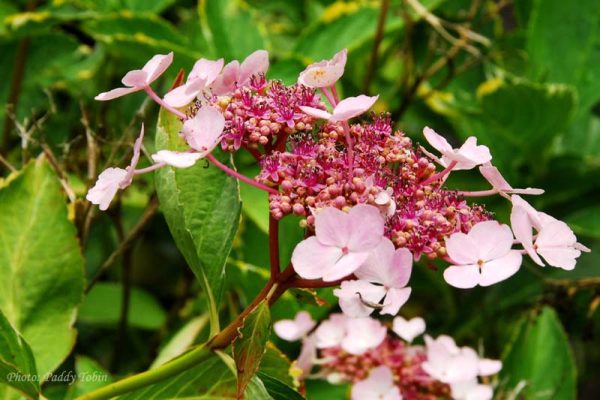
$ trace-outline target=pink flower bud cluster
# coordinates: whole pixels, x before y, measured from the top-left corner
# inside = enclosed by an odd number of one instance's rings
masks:
[[[241,147],[256,149],[260,148],[269,153],[277,142],[282,148],[288,135],[312,131],[315,118],[301,112],[299,107],[305,106],[325,108],[314,90],[298,84],[286,86],[279,81],[273,80],[267,82],[262,74],[253,76],[246,86],[239,87],[228,97],[217,99],[218,103],[223,107],[226,123],[222,138],[221,145],[224,150],[233,151],[237,150]]]

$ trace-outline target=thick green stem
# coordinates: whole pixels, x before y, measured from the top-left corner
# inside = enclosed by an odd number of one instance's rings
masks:
[[[126,378],[114,383],[100,388],[87,394],[80,396],[75,400],[100,400],[109,399],[122,394],[156,383],[185,371],[190,368],[202,362],[211,356],[212,352],[203,345],[197,347],[175,359],[157,368]]]

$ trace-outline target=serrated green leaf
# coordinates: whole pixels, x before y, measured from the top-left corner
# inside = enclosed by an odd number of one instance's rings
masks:
[[[158,170],[156,174],[156,186],[161,208],[176,244],[202,285],[206,295],[208,310],[211,316],[211,333],[218,332],[218,318],[217,307],[224,283],[226,260],[231,248],[232,241],[238,226],[241,208],[238,182],[214,166],[205,169],[203,161],[199,161],[193,167],[182,169],[167,167]],[[180,136],[181,121],[162,110],[160,116],[156,136],[156,145],[158,149],[176,150],[186,148]],[[214,154],[224,162],[232,163],[229,155],[215,151]]]
[[[521,381],[526,383],[523,393],[524,398],[539,399],[558,399],[565,400],[576,399],[576,366],[567,337],[555,311],[548,307],[544,307],[539,315],[526,318],[520,325],[514,342],[507,349],[503,358],[503,367],[501,373],[501,379],[506,380],[506,389],[514,389]]]
[[[287,356],[271,342],[268,342],[266,346],[266,350],[263,356],[259,369],[259,373],[267,375],[280,381],[289,386],[293,386],[293,379],[289,372],[290,372],[291,363]]]
[[[237,370],[237,385],[238,395],[244,392],[246,387],[258,369],[260,365],[271,330],[272,325],[271,320],[269,305],[267,300],[264,300],[244,319],[243,326],[238,329],[239,334],[233,344],[233,355]]]
[[[40,157],[26,166],[21,173],[0,190],[0,283],[0,309],[30,345],[35,357],[38,373],[43,376],[54,370],[70,352],[74,344],[76,333],[73,326],[77,307],[82,300],[83,286],[83,261],[76,236],[76,229],[69,220],[65,197],[61,190],[60,183],[44,158]]]
[[[6,318],[2,312],[0,312],[0,382],[7,384],[34,398],[38,396],[40,389],[35,365],[35,361],[30,347],[21,335],[17,332]]]
[[[85,323],[102,326],[111,326],[116,327],[120,319],[122,303],[122,288],[120,284],[114,283],[97,283],[88,294],[81,305],[79,313],[79,321]],[[137,328],[151,330],[155,330],[161,327],[164,323],[166,319],[166,313],[158,301],[149,293],[139,288],[133,287],[131,290],[128,318],[128,325]]]
[[[257,376],[260,378],[269,394],[274,400],[301,400],[305,398],[298,393],[298,392],[291,387],[285,383],[271,376],[259,372]]]

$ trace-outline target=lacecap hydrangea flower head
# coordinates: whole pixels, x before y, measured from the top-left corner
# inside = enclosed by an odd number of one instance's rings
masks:
[[[268,52],[260,49],[241,61],[199,59],[183,83],[161,97],[150,87],[170,65],[174,55],[156,55],[139,70],[131,71],[121,80],[125,86],[96,96],[102,102],[142,90],[182,122],[180,136],[188,149],[176,151],[161,148],[151,155],[152,165],[138,169],[144,129],[135,143],[132,160],[128,168],[107,168],[86,197],[105,211],[116,194],[131,184],[134,176],[161,168],[189,168],[203,158],[227,174],[268,193],[270,219],[275,223],[289,215],[301,216],[306,238],[295,246],[288,269],[280,274],[278,265],[272,272],[272,281],[284,287],[334,287],[342,314],[333,314],[317,326],[307,313],[275,324],[275,332],[285,340],[303,340],[303,349],[296,363],[303,377],[312,375],[316,362],[319,376],[353,383],[352,397],[357,399],[382,398],[388,399],[415,398],[420,393],[464,399],[487,399],[492,397],[492,386],[477,379],[498,372],[500,364],[480,357],[471,348],[457,346],[449,336],[425,337],[424,345],[410,344],[424,329],[423,320],[394,319],[392,330],[373,317],[386,314],[394,318],[414,294],[409,283],[414,262],[424,259],[446,263],[442,278],[450,285],[461,289],[494,285],[517,274],[526,256],[539,265],[571,270],[586,247],[579,243],[569,226],[535,208],[519,195],[541,195],[543,190],[535,188],[514,189],[493,164],[493,152],[474,137],[455,147],[431,127],[423,127],[423,138],[427,147],[417,145],[401,131],[395,131],[389,114],[369,113],[379,96],[359,95],[341,98],[335,84],[344,75],[347,53],[344,49],[330,59],[309,65],[291,86],[267,77],[269,62]],[[257,176],[247,177],[217,160],[212,153],[218,148],[227,152],[247,151],[261,168]],[[491,188],[476,192],[445,187],[449,175],[465,170],[478,170]],[[500,195],[512,204],[511,221],[496,221],[494,214],[472,199]]]

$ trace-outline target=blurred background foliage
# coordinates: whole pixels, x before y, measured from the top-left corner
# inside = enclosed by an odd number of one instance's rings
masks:
[[[207,336],[207,316],[199,286],[175,246],[158,207],[152,177],[141,177],[107,213],[99,213],[82,199],[99,172],[108,166],[125,164],[142,120],[147,128],[146,154],[152,151],[157,108],[140,93],[108,103],[93,102],[95,94],[116,86],[124,72],[139,67],[155,53],[175,52],[175,64],[154,88],[165,93],[180,68],[188,71],[198,57],[240,59],[262,47],[271,53],[270,76],[291,84],[308,63],[328,58],[344,47],[350,51],[340,90],[346,95],[380,94],[375,110],[391,112],[397,127],[418,142],[426,124],[458,141],[472,135],[491,148],[497,166],[514,187],[542,187],[546,194],[531,200],[536,207],[568,222],[593,253],[583,255],[573,273],[527,264],[517,276],[491,288],[462,291],[447,286],[435,266],[422,261],[415,269],[412,282],[414,296],[403,310],[404,316],[424,316],[432,334],[452,333],[460,344],[479,344],[489,357],[502,357],[505,362],[497,398],[576,399],[596,399],[600,390],[600,267],[597,256],[600,240],[600,5],[597,0],[420,0],[344,1],[322,0],[106,0],[0,1],[0,100],[0,174],[5,178],[42,153],[48,161],[43,172],[29,163],[35,177],[19,183],[29,195],[43,189],[42,172],[59,176],[62,191],[68,193],[68,220],[76,227],[84,254],[87,285],[100,277],[79,310],[75,349],[58,370],[109,371],[115,378],[161,362]],[[227,282],[220,316],[226,322],[249,302],[268,279],[268,209],[265,195],[242,184],[243,219],[227,264]],[[298,309],[307,308],[317,317],[329,313],[334,303],[330,291],[323,290],[316,302],[313,293],[298,291],[284,296],[273,308],[274,319],[292,316]],[[282,225],[282,263],[287,263],[294,245],[303,237],[297,220],[289,216]],[[341,398],[348,388],[320,382],[308,382],[308,399]],[[89,390],[89,382],[75,385],[48,384],[43,391],[48,398],[68,398]],[[473,173],[454,175],[448,184],[470,189],[485,189],[485,183]],[[501,220],[508,221],[508,205],[498,199],[484,199]],[[236,159],[239,170],[252,177],[259,169],[241,153]],[[42,246],[56,246],[55,236],[39,234]],[[299,347],[275,341],[292,358]],[[272,363],[265,361],[264,368],[284,362],[272,348]],[[54,203],[49,202],[39,218],[51,218]],[[12,218],[3,223],[21,223],[18,208]],[[0,395],[10,398],[9,390],[0,385]],[[518,394],[513,390],[523,380],[528,381]],[[0,189],[14,178],[0,179]]]

